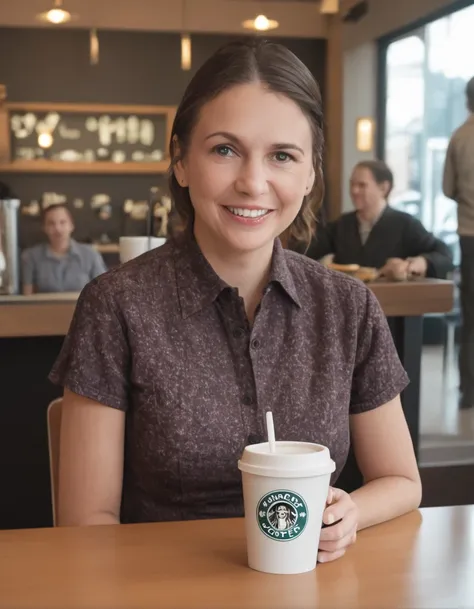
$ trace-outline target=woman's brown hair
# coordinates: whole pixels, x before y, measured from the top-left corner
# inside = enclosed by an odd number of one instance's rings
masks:
[[[201,108],[207,103],[229,88],[248,83],[259,82],[275,93],[282,94],[297,104],[307,118],[311,127],[313,144],[313,162],[315,177],[313,189],[304,199],[299,213],[288,230],[288,239],[293,242],[301,242],[308,246],[314,234],[316,221],[315,216],[321,205],[324,194],[324,183],[322,169],[322,158],[324,142],[322,102],[319,86],[308,68],[288,49],[282,45],[261,39],[249,39],[230,43],[220,49],[206,61],[191,80],[178,107],[172,129],[170,148],[170,156],[172,160],[169,177],[169,186],[176,210],[185,228],[193,224],[194,212],[187,188],[181,187],[175,178],[173,168],[178,161],[186,156],[192,132],[198,120]]]

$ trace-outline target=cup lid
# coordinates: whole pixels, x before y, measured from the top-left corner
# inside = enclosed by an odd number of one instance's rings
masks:
[[[271,453],[268,442],[246,446],[241,458],[238,462],[238,466],[241,471],[256,475],[287,478],[298,478],[329,474],[335,471],[335,462],[331,459],[328,448],[321,445],[307,442],[276,441],[276,453]]]

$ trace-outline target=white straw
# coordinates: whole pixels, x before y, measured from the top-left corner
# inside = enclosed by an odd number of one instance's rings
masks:
[[[266,420],[267,434],[270,452],[274,453],[276,452],[275,435],[273,416],[271,411],[266,411]]]

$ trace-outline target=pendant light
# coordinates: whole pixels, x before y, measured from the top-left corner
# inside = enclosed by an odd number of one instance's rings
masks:
[[[183,0],[182,5],[182,23],[181,46],[181,69],[184,71],[188,71],[191,69],[192,61],[192,47],[190,34],[185,33],[186,17],[186,0]]]
[[[69,22],[73,18],[72,14],[63,8],[62,4],[62,0],[54,0],[53,8],[36,16],[41,21],[57,25],[63,24]]]
[[[90,61],[91,65],[97,65],[99,62],[99,41],[97,32],[97,28],[93,28],[90,32]]]
[[[242,23],[242,26],[246,29],[262,32],[278,28],[279,24],[277,20],[268,19],[264,14],[259,14],[255,19],[247,20]]]

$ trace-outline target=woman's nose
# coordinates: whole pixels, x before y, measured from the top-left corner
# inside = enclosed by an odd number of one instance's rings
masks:
[[[266,168],[263,161],[255,159],[250,159],[244,161],[241,165],[235,184],[236,190],[240,193],[250,198],[256,198],[268,192],[268,177]]]

